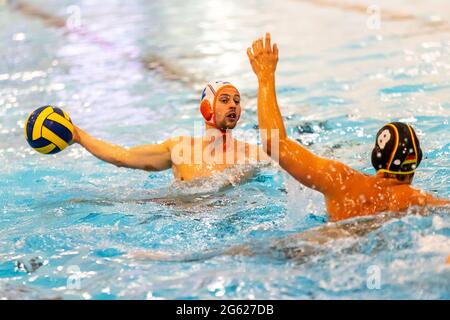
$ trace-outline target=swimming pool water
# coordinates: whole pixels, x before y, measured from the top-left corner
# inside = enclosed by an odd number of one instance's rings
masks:
[[[381,29],[367,29],[368,13],[317,5],[312,1],[219,1],[128,1],[126,7],[123,2],[51,1],[26,1],[64,20],[79,9],[83,32],[67,32],[0,4],[0,264],[0,297],[8,299],[52,298],[81,299],[450,299],[450,268],[444,264],[450,249],[450,210],[438,209],[425,216],[413,215],[392,219],[362,237],[332,241],[304,259],[288,259],[271,246],[272,241],[328,223],[322,195],[305,189],[275,166],[259,168],[253,178],[226,189],[223,182],[236,177],[242,168],[193,184],[173,183],[171,171],[152,173],[122,169],[101,162],[76,145],[56,156],[40,156],[30,149],[23,136],[23,122],[31,110],[49,103],[65,109],[76,124],[94,136],[125,146],[157,142],[177,134],[193,134],[194,122],[200,122],[198,102],[204,82],[214,79],[232,80],[242,92],[244,111],[234,135],[239,138],[255,132],[257,83],[244,52],[254,39],[269,30],[281,49],[277,75],[277,93],[289,134],[319,154],[338,159],[364,172],[373,173],[369,158],[375,133],[387,121],[404,120],[416,127],[425,156],[413,184],[441,197],[449,197],[449,151],[450,77],[449,4],[442,0],[419,3],[407,1],[378,1],[382,10],[410,15],[411,19],[381,19]],[[143,261],[128,257],[129,253],[145,249],[180,257],[174,261]],[[253,256],[219,254],[236,245],[249,245],[259,253]],[[380,287],[372,290],[368,282],[374,269],[380,274]],[[286,246],[303,248],[305,243],[291,243]]]

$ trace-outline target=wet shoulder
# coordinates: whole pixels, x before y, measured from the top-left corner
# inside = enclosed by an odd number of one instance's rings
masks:
[[[399,201],[411,205],[425,206],[427,203],[428,194],[424,190],[416,189],[407,184],[402,185],[398,185],[390,187],[390,194],[391,200],[395,201]]]
[[[166,140],[165,143],[169,148],[169,149],[173,149],[175,146],[188,145],[194,145],[195,138],[191,136],[174,136],[176,137],[172,137]]]

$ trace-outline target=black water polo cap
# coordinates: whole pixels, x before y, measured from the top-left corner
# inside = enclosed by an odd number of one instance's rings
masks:
[[[399,122],[392,122],[382,127],[377,134],[376,139],[375,146],[372,152],[372,164],[377,171],[385,172],[395,174],[409,174],[414,173],[416,169],[419,165],[422,159],[422,152],[418,138],[413,128],[409,125]]]

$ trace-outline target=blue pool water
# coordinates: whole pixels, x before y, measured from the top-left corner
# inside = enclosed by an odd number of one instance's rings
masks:
[[[305,243],[282,239],[329,223],[321,195],[301,187],[276,166],[259,168],[248,182],[236,179],[242,167],[194,184],[173,183],[171,171],[152,173],[122,169],[101,162],[76,145],[55,156],[41,156],[29,148],[23,136],[23,122],[28,114],[41,105],[52,104],[65,109],[75,123],[92,135],[125,146],[158,142],[176,134],[193,133],[193,123],[200,120],[198,101],[203,83],[214,78],[232,80],[242,92],[244,112],[234,136],[243,138],[257,126],[256,105],[257,83],[248,63],[245,50],[252,40],[270,30],[281,51],[277,75],[278,96],[289,134],[318,154],[338,159],[366,173],[373,173],[369,159],[375,133],[386,121],[403,120],[413,124],[418,133],[425,156],[413,184],[446,199],[450,194],[449,152],[450,78],[449,3],[444,0],[433,0],[411,6],[410,1],[378,1],[382,10],[391,13],[378,29],[367,28],[368,13],[297,0],[271,1],[149,1],[105,2],[29,0],[29,4],[68,20],[78,12],[83,30],[69,32],[0,3],[0,299],[60,298],[80,299],[450,299],[450,268],[444,264],[450,252],[450,209],[435,209],[425,216],[411,214],[390,220],[361,236],[334,240],[308,251]],[[176,258],[171,261],[137,260],[129,254],[143,249]],[[257,252],[253,256],[221,254],[230,248],[245,245]],[[287,248],[306,252],[301,259],[283,255]],[[378,274],[379,286],[371,286],[373,274]],[[228,180],[236,181],[234,188],[223,188]],[[395,14],[409,15],[408,19],[395,19]]]

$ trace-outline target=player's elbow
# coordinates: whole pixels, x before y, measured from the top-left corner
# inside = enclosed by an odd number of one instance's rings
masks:
[[[111,159],[109,162],[115,166],[120,168],[123,167],[129,167],[128,163],[128,159],[129,157],[128,152],[122,150],[113,154],[112,153]]]
[[[270,136],[272,137],[263,137],[262,140],[263,148],[264,152],[268,155],[273,159],[279,159],[280,153],[282,152],[283,148],[286,148],[286,138],[282,138],[276,137]]]
[[[127,167],[126,163],[123,161],[119,159],[115,159],[112,161],[110,162],[115,166],[119,168],[126,167]]]

